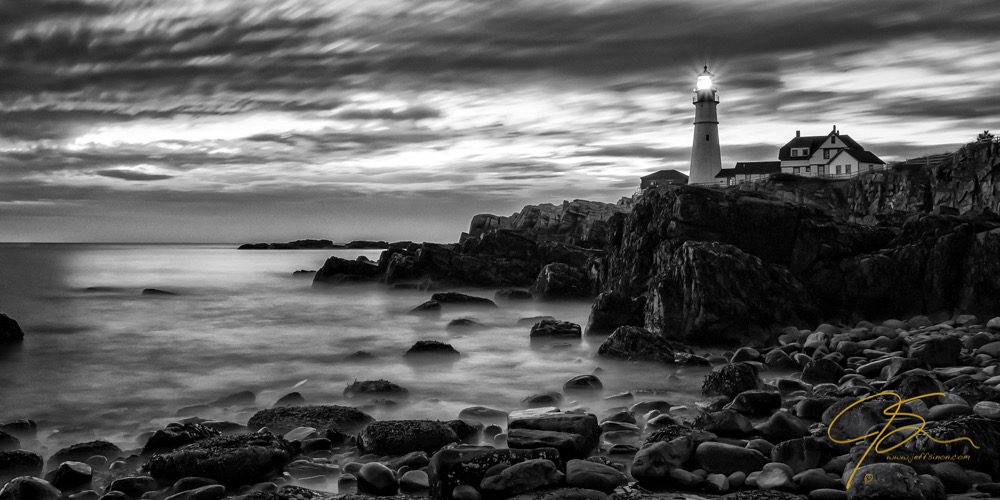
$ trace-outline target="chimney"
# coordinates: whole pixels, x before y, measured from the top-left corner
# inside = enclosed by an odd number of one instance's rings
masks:
[[[837,129],[836,125],[833,125],[833,133],[837,133]]]
[[[800,138],[801,136],[800,130],[796,130],[796,138]]]

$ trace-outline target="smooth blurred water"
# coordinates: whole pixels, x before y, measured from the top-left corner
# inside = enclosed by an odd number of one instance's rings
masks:
[[[37,421],[44,449],[89,439],[110,439],[126,449],[140,446],[135,437],[177,419],[178,408],[205,403],[245,389],[257,394],[256,408],[266,408],[293,389],[302,393],[309,404],[328,403],[353,404],[342,396],[345,385],[355,380],[385,378],[410,389],[410,403],[392,412],[374,411],[378,418],[455,418],[463,407],[478,405],[514,410],[525,395],[559,389],[567,379],[602,368],[606,395],[637,388],[670,392],[662,398],[685,405],[695,401],[704,370],[681,371],[661,365],[618,363],[594,359],[602,336],[560,346],[530,345],[529,326],[517,326],[517,319],[544,314],[585,325],[590,302],[501,302],[498,310],[460,310],[446,307],[440,317],[418,317],[406,312],[429,298],[430,292],[390,290],[380,285],[352,285],[312,288],[311,277],[292,276],[294,270],[319,268],[328,256],[378,258],[378,251],[345,250],[241,251],[222,246],[0,244],[0,311],[18,320],[26,334],[23,344],[0,347],[0,422],[26,417]],[[415,365],[404,362],[403,354],[416,340],[447,341],[463,354],[457,362],[447,364]],[[199,416],[245,423],[255,408],[202,411]],[[468,316],[486,325],[486,329],[458,332],[446,329],[449,320]],[[344,357],[361,349],[379,357],[369,362],[345,362]],[[177,296],[142,296],[144,287],[177,292]],[[492,299],[495,289],[457,290]],[[681,376],[682,383],[666,381],[673,372]],[[578,403],[601,406],[597,399]]]

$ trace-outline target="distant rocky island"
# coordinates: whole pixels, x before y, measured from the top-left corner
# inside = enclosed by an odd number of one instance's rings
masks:
[[[335,244],[332,240],[324,239],[305,239],[282,243],[249,243],[243,244],[238,247],[239,250],[286,250],[309,249],[384,249],[389,247],[389,243],[384,241],[370,241],[364,240],[354,241],[344,244]]]

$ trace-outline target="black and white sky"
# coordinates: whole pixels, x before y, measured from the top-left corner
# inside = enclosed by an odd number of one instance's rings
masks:
[[[525,204],[580,198],[612,202],[633,192],[641,175],[664,168],[687,169],[692,133],[691,90],[703,64],[717,75],[723,163],[775,159],[778,148],[800,130],[806,135],[823,135],[835,125],[887,161],[952,150],[985,129],[1000,127],[1000,6],[993,0],[419,0],[0,0],[0,241],[243,242],[325,237],[340,241],[365,238],[455,241],[475,213],[509,214]]]

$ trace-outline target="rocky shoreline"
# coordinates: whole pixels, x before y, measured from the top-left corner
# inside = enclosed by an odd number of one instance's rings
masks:
[[[377,420],[368,413],[376,406],[396,405],[404,415],[407,402],[421,397],[387,380],[357,381],[344,392],[358,406],[310,405],[294,392],[242,422],[207,421],[192,415],[139,438],[142,446],[126,451],[107,441],[80,442],[44,457],[35,452],[37,425],[26,419],[0,424],[0,500],[127,500],[312,499],[370,497],[425,497],[462,500],[517,498],[556,500],[720,497],[735,499],[925,499],[992,498],[1000,493],[1000,319],[915,317],[844,325],[821,324],[809,330],[785,327],[773,348],[744,347],[721,355],[697,354],[685,345],[632,326],[618,327],[596,351],[596,357],[714,366],[703,382],[704,399],[693,408],[671,404],[671,395],[640,390],[605,395],[599,370],[567,380],[562,391],[527,396],[519,408],[468,407],[449,420]],[[555,340],[583,335],[580,326],[545,318],[534,323],[529,336]],[[448,344],[422,342],[406,356],[429,356],[429,363],[450,355]],[[254,407],[254,394],[241,392],[208,405]],[[897,450],[865,452],[883,429],[896,430],[881,445],[900,444]],[[440,294],[439,301],[461,302],[459,294]],[[907,400],[894,417],[892,405]],[[198,406],[180,413],[197,415]]]

